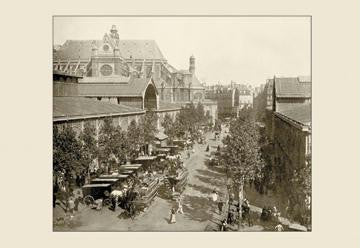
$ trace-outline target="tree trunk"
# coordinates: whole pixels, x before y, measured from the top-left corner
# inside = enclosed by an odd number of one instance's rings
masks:
[[[242,220],[242,210],[243,196],[244,184],[243,177],[240,183],[239,190],[239,203],[238,201],[239,207],[239,215],[238,230],[240,230],[240,228]]]

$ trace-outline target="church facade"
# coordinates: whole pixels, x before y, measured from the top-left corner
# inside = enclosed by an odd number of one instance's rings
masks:
[[[154,40],[121,40],[114,24],[109,33],[106,33],[101,40],[68,40],[61,46],[54,51],[53,69],[66,74],[83,77],[79,82],[79,94],[88,97],[85,84],[97,85],[95,87],[104,89],[105,85],[116,84],[125,84],[134,78],[143,79],[151,78],[151,80],[158,92],[159,101],[170,102],[180,102],[201,101],[204,99],[205,89],[196,76],[195,56],[189,58],[189,70],[177,70],[167,62]],[[116,95],[111,96],[99,90],[99,93],[88,96],[103,99],[107,99],[114,103],[119,102]]]

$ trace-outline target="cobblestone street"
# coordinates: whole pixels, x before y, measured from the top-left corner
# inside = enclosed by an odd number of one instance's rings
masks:
[[[209,152],[205,152],[206,145],[197,144],[194,146],[195,151],[189,159],[184,159],[184,163],[189,171],[189,178],[188,183],[183,193],[183,204],[184,214],[176,214],[177,223],[173,224],[169,224],[170,209],[177,204],[174,201],[157,197],[147,210],[139,215],[133,220],[127,217],[123,210],[119,208],[114,212],[105,208],[100,211],[95,210],[81,206],[80,211],[76,214],[72,221],[74,225],[68,226],[54,226],[54,231],[146,231],[150,230],[155,231],[204,231],[208,224],[218,219],[215,209],[216,209],[215,203],[210,200],[210,195],[214,189],[220,192],[220,198],[225,192],[225,175],[208,168],[205,163],[208,156]],[[208,133],[206,138],[210,147],[210,152],[215,150],[221,142],[213,140],[213,134]],[[60,215],[63,210],[58,205],[54,211],[54,215]]]

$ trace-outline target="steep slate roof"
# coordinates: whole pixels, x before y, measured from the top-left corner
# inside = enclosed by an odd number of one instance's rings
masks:
[[[167,63],[163,63],[164,67],[171,73],[175,73],[179,71],[174,67],[171,65]]]
[[[78,91],[80,96],[138,96],[142,96],[148,85],[152,82],[150,78],[140,78],[132,77],[128,78],[124,77],[88,77],[83,79],[79,81]]]
[[[298,106],[285,110],[277,112],[285,116],[290,119],[303,124],[304,125],[309,125],[311,122],[311,104],[306,104]]]
[[[311,97],[311,83],[300,83],[298,79],[299,78],[275,78],[275,85],[276,95],[277,97],[294,98],[307,98]]]
[[[120,56],[126,59],[130,59],[130,56],[135,59],[145,59],[149,60],[154,59],[165,60],[165,59],[159,48],[154,40],[120,40],[118,46],[119,46]],[[80,59],[83,60],[88,60],[91,58],[92,46],[92,42],[94,41],[98,47],[104,42],[101,40],[67,40],[59,49],[54,55],[54,61],[59,59],[62,60],[69,60],[67,59],[76,60]]]
[[[67,119],[80,119],[92,116],[115,115],[121,115],[133,113],[144,113],[144,111],[140,109],[119,104],[114,104],[106,102],[101,102],[93,99],[89,99],[82,97],[53,97],[53,121]]]

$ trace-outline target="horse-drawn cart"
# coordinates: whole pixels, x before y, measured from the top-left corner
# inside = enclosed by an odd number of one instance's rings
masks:
[[[106,206],[111,204],[111,201],[109,197],[110,196],[111,188],[111,184],[109,183],[102,183],[98,184],[89,184],[85,185],[82,187],[82,191],[84,198],[83,200],[85,204],[92,207],[96,205],[97,210],[102,208],[102,206]]]

